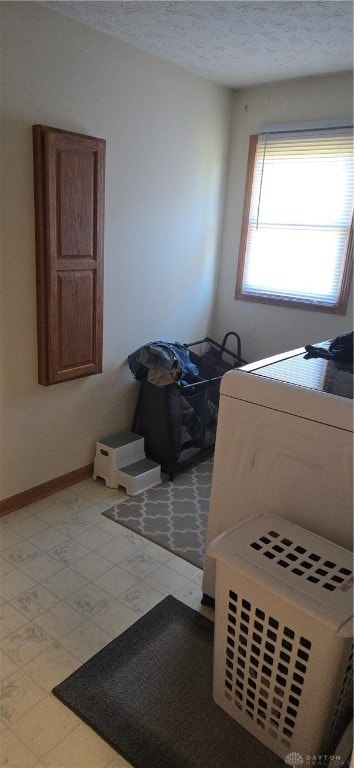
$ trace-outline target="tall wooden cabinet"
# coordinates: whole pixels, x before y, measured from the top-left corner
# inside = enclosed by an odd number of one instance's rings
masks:
[[[34,124],[33,130],[36,243],[37,285],[38,371],[39,384],[47,385],[102,372],[103,299],[104,178],[105,170],[105,140]]]

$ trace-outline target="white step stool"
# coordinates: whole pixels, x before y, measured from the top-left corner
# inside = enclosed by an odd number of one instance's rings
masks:
[[[97,441],[93,475],[94,481],[98,477],[104,480],[108,488],[117,488],[121,486],[125,488],[127,495],[133,496],[155,486],[161,482],[161,466],[146,458],[144,447],[144,438],[130,431],[124,431],[110,437]]]
[[[145,457],[144,442],[144,438],[130,431],[122,431],[110,437],[105,438],[97,442],[96,447],[96,454],[95,458],[99,459],[103,463],[113,469]]]
[[[127,495],[133,496],[143,491],[155,486],[161,482],[161,466],[150,460],[145,458],[116,470],[116,487],[121,486],[125,488]]]

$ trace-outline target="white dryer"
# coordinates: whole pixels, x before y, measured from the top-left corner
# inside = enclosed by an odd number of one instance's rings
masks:
[[[221,533],[233,527],[243,520],[260,515],[274,515],[307,529],[347,549],[352,550],[353,520],[353,374],[351,369],[321,358],[304,359],[305,352],[302,348],[233,370],[225,374],[221,382],[219,411],[206,546]],[[213,559],[205,555],[202,591],[207,602],[215,597],[215,565]]]

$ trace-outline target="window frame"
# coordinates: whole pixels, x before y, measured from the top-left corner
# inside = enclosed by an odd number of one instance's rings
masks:
[[[250,209],[258,140],[259,134],[251,134],[249,143],[246,178],[241,229],[236,279],[235,299],[245,301],[297,309],[302,309],[333,314],[345,315],[346,313],[352,280],[353,268],[353,214],[349,229],[345,254],[343,260],[343,268],[339,294],[336,304],[326,304],[322,301],[317,304],[316,302],[277,296],[272,296],[261,293],[248,293],[243,290],[243,277],[245,265]]]

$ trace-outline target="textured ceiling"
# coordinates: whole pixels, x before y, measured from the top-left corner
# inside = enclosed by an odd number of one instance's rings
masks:
[[[129,0],[125,2],[87,1],[60,2],[44,2],[47,7],[155,55],[222,84],[236,88],[299,77],[332,73],[352,69],[353,45],[353,3],[349,0],[287,0],[267,2],[232,0],[210,2],[206,0],[154,0]]]

